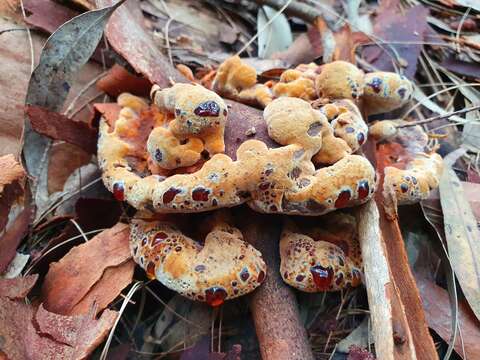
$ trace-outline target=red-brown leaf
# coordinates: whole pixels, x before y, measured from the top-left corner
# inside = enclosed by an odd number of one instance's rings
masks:
[[[117,64],[115,64],[108,72],[105,77],[102,77],[97,83],[97,88],[115,98],[123,92],[128,92],[140,96],[148,97],[152,84],[147,79],[136,76],[130,73],[123,67]]]
[[[45,278],[42,289],[42,296],[46,308],[51,311],[60,314],[70,314],[72,310],[84,297],[96,283],[100,280],[105,269],[123,264],[131,258],[130,250],[128,245],[129,237],[129,227],[125,224],[119,223],[112,228],[102,232],[87,242],[73,248],[58,262],[51,263],[50,268]]]
[[[20,299],[24,298],[33,287],[38,278],[38,273],[33,275],[29,275],[25,277],[19,277],[11,279],[0,279],[0,297],[7,297],[11,299]]]
[[[56,140],[62,140],[74,145],[76,145],[90,153],[96,153],[97,137],[97,132],[86,123],[78,121],[75,121],[59,113],[53,112],[41,107],[35,106],[27,106],[26,111],[30,119],[33,129],[37,132]]]

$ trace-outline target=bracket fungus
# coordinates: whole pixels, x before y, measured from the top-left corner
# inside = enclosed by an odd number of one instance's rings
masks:
[[[100,120],[98,155],[104,183],[117,199],[126,201],[142,214],[153,214],[149,220],[142,215],[131,223],[131,241],[134,258],[146,271],[149,276],[159,280],[165,285],[187,297],[217,305],[228,299],[250,292],[262,282],[266,274],[266,269],[260,253],[243,241],[240,231],[224,223],[217,223],[207,236],[203,246],[187,236],[169,222],[155,220],[157,214],[201,212],[236,206],[245,203],[258,212],[314,216],[364,203],[372,197],[376,187],[375,170],[366,158],[351,154],[364,141],[352,140],[347,125],[367,131],[356,106],[352,102],[332,101],[329,111],[315,110],[308,101],[292,97],[281,97],[272,101],[265,107],[263,118],[269,137],[277,143],[278,147],[269,148],[262,140],[246,140],[237,147],[236,160],[222,153],[225,147],[223,138],[228,108],[218,95],[198,85],[177,84],[164,90],[154,86],[152,93],[153,104],[149,106],[145,101],[132,95],[122,94],[117,101],[121,108],[115,121]],[[322,153],[328,166],[316,167],[311,159]],[[214,243],[223,244],[214,251]]]
[[[131,224],[131,238],[130,245],[134,260],[145,270],[149,278],[158,280],[169,288],[190,299],[205,302],[212,306],[219,306],[226,300],[241,296],[252,291],[262,283],[266,275],[266,266],[259,251],[243,240],[243,235],[239,230],[228,223],[222,213],[216,213],[210,222],[203,245],[187,236],[176,226],[170,221],[150,219],[144,220],[150,216],[140,212]]]
[[[356,288],[362,281],[362,262],[360,248],[357,235],[357,225],[354,217],[348,214],[335,212],[322,217],[315,225],[305,224],[298,226],[291,221],[287,222],[283,229],[280,242],[280,253],[281,259],[280,272],[283,279],[286,283],[304,292],[336,291],[350,286]]]

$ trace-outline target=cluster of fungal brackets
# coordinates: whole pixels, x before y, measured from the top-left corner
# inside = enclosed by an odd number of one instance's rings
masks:
[[[316,216],[365,203],[373,196],[377,184],[375,169],[365,157],[355,154],[367,139],[368,128],[356,104],[360,100],[370,114],[394,110],[408,101],[412,92],[412,83],[398,74],[381,72],[366,74],[352,64],[340,61],[320,66],[309,64],[285,71],[277,84],[258,84],[255,69],[245,64],[236,56],[224,62],[219,68],[211,90],[195,84],[177,84],[165,89],[154,86],[151,93],[152,105],[131,94],[121,94],[117,101],[121,108],[118,118],[112,123],[101,119],[98,146],[98,158],[105,184],[118,200],[127,202],[139,211],[131,224],[131,250],[135,261],[144,269],[150,278],[156,278],[166,286],[189,298],[218,306],[226,300],[251,292],[265,280],[267,272],[261,253],[245,241],[224,210],[219,210],[213,215],[203,244],[187,236],[173,223],[158,215],[169,213],[194,213],[233,207],[245,203],[257,212],[310,216]],[[321,219],[328,224],[329,231],[317,225],[302,229],[290,221],[285,225],[280,241],[281,273],[284,281],[302,291],[331,291],[361,284],[362,268],[354,218],[346,214],[333,213]],[[224,131],[229,109],[219,95],[264,108],[263,116],[269,137],[280,145],[276,148],[268,148],[264,142],[252,139],[240,144],[234,160],[225,154]],[[407,170],[387,169],[385,182],[392,198],[399,204],[416,201],[428,195],[428,190],[438,185],[438,175],[441,170],[441,159],[435,154],[418,157]],[[376,125],[377,137],[393,136],[395,131],[386,126]]]

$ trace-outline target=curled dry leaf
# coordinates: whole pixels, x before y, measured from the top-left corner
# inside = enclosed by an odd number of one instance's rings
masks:
[[[22,301],[16,301],[0,296],[0,336],[2,340],[2,346],[0,352],[0,357],[17,360],[66,359],[84,359],[103,341],[118,316],[116,311],[105,310],[97,321],[91,311],[88,315],[74,316],[63,316],[47,312],[41,304],[38,310]],[[18,284],[13,286],[21,289],[23,280],[17,278]],[[33,281],[28,285],[33,287]]]
[[[100,281],[109,286],[113,282],[102,278],[106,269],[120,265],[128,261],[131,257],[129,246],[129,226],[119,223],[112,228],[102,232],[87,242],[73,248],[58,262],[51,263],[42,287],[42,297],[46,308],[58,314],[72,314],[73,310],[91,290],[95,293],[89,296],[93,300],[99,290],[91,288]],[[111,300],[107,304],[115,298],[118,293],[114,288]],[[125,279],[124,272],[118,272],[121,279]],[[109,279],[113,274],[107,273],[106,275]],[[86,305],[82,304],[77,310]],[[107,301],[103,299],[103,304]]]
[[[6,297],[12,299],[20,299],[24,298],[33,287],[38,278],[38,273],[33,275],[29,275],[25,277],[19,277],[11,279],[0,279],[0,297]]]
[[[26,106],[26,113],[30,120],[31,125],[34,131],[55,140],[62,140],[79,147],[90,153],[96,153],[97,132],[87,124],[83,122],[73,120],[64,115],[46,109],[38,106]]]
[[[471,208],[465,196],[460,182],[457,176],[451,167],[446,167],[440,180],[440,198],[444,219],[445,233],[449,256],[453,269],[465,296],[477,318],[480,319],[480,233],[477,226],[477,222],[474,216]]]

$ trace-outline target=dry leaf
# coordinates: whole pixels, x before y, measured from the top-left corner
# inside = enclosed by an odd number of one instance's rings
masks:
[[[120,7],[113,15],[105,28],[105,35],[115,51],[128,61],[133,68],[139,73],[143,75],[153,83],[157,84],[161,87],[168,87],[170,84],[170,79],[180,82],[185,81],[167,60],[140,24],[143,20],[143,16],[137,5],[131,2],[127,2],[124,6]],[[97,5],[99,8],[111,5],[116,1],[112,0],[97,0]]]
[[[72,120],[66,116],[53,111],[37,106],[27,106],[26,113],[28,115],[33,130],[52,139],[58,140],[62,140],[79,147],[92,154],[96,153],[97,141],[97,132],[86,123]]]
[[[25,297],[33,287],[38,278],[38,273],[33,275],[29,275],[25,277],[19,277],[11,279],[0,279],[0,297],[6,297],[12,299],[21,299]]]
[[[450,341],[452,328],[451,326],[452,320],[450,312],[450,301],[447,291],[428,280],[417,276],[417,284],[421,293],[424,308],[429,326],[448,343]],[[459,355],[466,359],[475,359],[480,358],[480,342],[477,340],[480,339],[480,324],[471,311],[466,302],[460,302],[458,309],[458,325],[461,331],[461,337],[458,333],[454,348]],[[462,343],[462,339],[465,350],[465,356],[463,356]]]
[[[450,261],[453,269],[465,296],[476,316],[480,319],[480,233],[477,226],[477,222],[466,198],[459,180],[457,176],[450,166],[446,166],[440,180],[440,198],[444,219],[445,233]]]
[[[52,33],[65,22],[80,14],[79,12],[51,0],[23,0],[24,7],[27,12],[26,23],[35,27],[48,33]]]
[[[121,265],[110,267],[105,270],[100,280],[94,285],[80,302],[75,305],[70,312],[70,315],[87,314],[94,304],[96,305],[97,313],[108,306],[120,293],[123,289],[129,285],[132,281],[135,264],[133,260],[129,260]]]
[[[96,84],[99,89],[111,96],[115,98],[122,93],[125,92],[131,93],[138,96],[149,97],[150,90],[152,85],[147,79],[136,76],[130,73],[123,67],[117,64],[115,64],[108,72],[105,76],[100,79]]]
[[[7,224],[9,212],[14,202],[18,200],[19,197],[23,195],[24,191],[25,179],[26,174],[25,171],[20,163],[16,161],[15,157],[11,154],[0,157],[0,234]]]
[[[21,360],[39,360],[48,359],[52,360],[75,359],[84,359],[103,341],[116,319],[118,312],[105,310],[97,321],[91,311],[89,315],[75,316],[63,316],[47,312],[41,304],[38,311],[23,301],[16,301],[0,296],[0,337],[2,341],[0,353],[0,357],[5,356],[10,359]],[[25,280],[17,279],[21,283],[13,287],[24,293],[22,282]],[[33,285],[33,282],[28,285]]]
[[[91,154],[89,154],[79,147],[77,146],[62,142],[59,142],[54,144],[51,150],[48,169],[48,190],[49,194],[63,190],[66,181],[73,171],[82,166],[88,164],[91,158]]]
[[[102,232],[87,242],[73,248],[58,262],[51,263],[42,287],[42,297],[46,308],[51,311],[60,314],[70,314],[72,310],[101,278],[104,272],[107,268],[119,265],[124,263],[131,258],[129,246],[129,227],[125,224],[119,223],[112,228]]]
[[[392,62],[396,57],[392,50],[392,46],[400,58],[399,60],[405,64],[404,74],[409,78],[413,78],[415,74],[417,66],[417,61],[423,46],[420,44],[424,39],[427,28],[427,21],[428,9],[422,5],[418,5],[410,8],[403,14],[396,6],[385,5],[380,7],[374,26],[374,34],[383,40],[381,48],[376,45],[371,45],[364,48],[362,55],[373,66],[384,71],[396,71]],[[395,44],[395,42],[412,42],[417,44]]]

